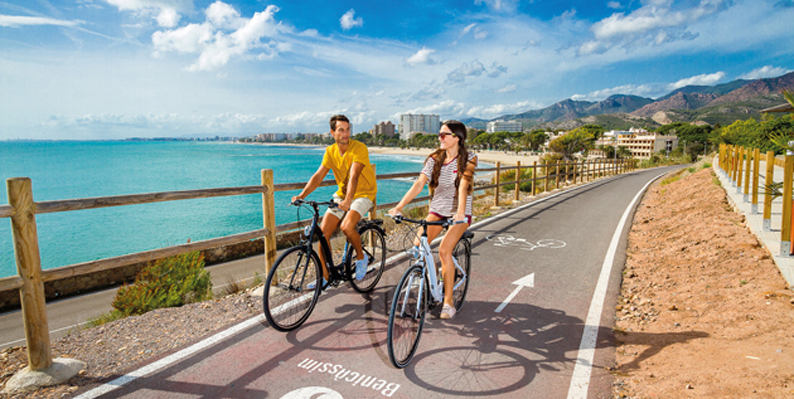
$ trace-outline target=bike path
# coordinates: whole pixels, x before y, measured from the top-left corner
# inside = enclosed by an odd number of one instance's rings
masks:
[[[521,397],[563,398],[570,397],[610,397],[611,378],[604,369],[612,365],[614,350],[611,330],[625,252],[625,235],[631,222],[629,206],[650,180],[673,168],[658,168],[609,178],[556,194],[472,226],[474,233],[471,280],[467,299],[460,313],[452,321],[436,319],[438,310],[426,321],[418,351],[411,364],[401,371],[391,366],[387,352],[387,310],[393,289],[408,264],[395,261],[371,294],[358,294],[346,285],[325,292],[305,325],[287,334],[272,330],[262,316],[252,319],[209,341],[204,341],[151,363],[93,391],[86,392],[82,397],[305,398]],[[600,306],[604,312],[594,312],[593,298],[603,289]],[[610,254],[619,256],[608,262]]]

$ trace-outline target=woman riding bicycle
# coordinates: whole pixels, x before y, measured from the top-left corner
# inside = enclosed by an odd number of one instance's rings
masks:
[[[478,161],[477,156],[466,149],[465,142],[467,134],[465,125],[459,121],[449,120],[442,123],[439,133],[439,149],[428,156],[418,178],[395,208],[388,211],[393,216],[400,214],[403,208],[420,193],[428,181],[432,196],[426,221],[438,221],[451,218],[458,223],[450,226],[439,247],[439,255],[442,265],[442,276],[444,280],[444,303],[440,318],[449,319],[455,316],[456,311],[453,301],[454,269],[452,254],[456,244],[472,222],[472,202],[473,177]],[[428,241],[431,242],[441,232],[442,226],[427,226]],[[420,244],[416,240],[415,247]]]

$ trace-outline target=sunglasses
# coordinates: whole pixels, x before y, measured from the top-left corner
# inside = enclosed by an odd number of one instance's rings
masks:
[[[454,136],[454,134],[445,132],[441,132],[438,134],[439,138],[439,139],[443,139],[447,136]]]

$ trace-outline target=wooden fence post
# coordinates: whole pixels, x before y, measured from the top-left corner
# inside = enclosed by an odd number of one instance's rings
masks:
[[[548,160],[544,160],[543,162],[544,166],[544,175],[545,181],[544,192],[548,192],[549,190],[549,185]]]
[[[758,214],[758,204],[759,182],[760,170],[759,172],[760,162],[760,149],[755,147],[753,154],[753,177],[751,199],[751,214]]]
[[[515,194],[514,201],[519,201],[520,199],[520,192],[521,162],[517,161],[516,177],[515,182]]]
[[[537,161],[533,161],[532,181],[532,187],[531,185],[532,191],[532,196],[536,196],[536,188],[537,170]]]
[[[768,151],[766,154],[766,163],[765,186],[764,200],[763,221],[763,231],[771,231],[771,222],[772,200],[771,192],[767,189],[773,184],[775,161],[775,155],[773,151]]]
[[[20,295],[27,349],[29,369],[34,371],[44,369],[53,364],[48,324],[46,313],[45,293],[41,273],[41,262],[35,215],[35,205],[33,200],[31,179],[21,177],[7,179],[7,191],[9,203],[15,210],[15,214],[11,218],[14,249],[18,274],[23,280]]]
[[[780,244],[781,256],[789,257],[791,253],[791,229],[792,225],[791,221],[792,211],[792,175],[794,171],[794,155],[786,155],[785,158],[783,181],[782,225],[781,230],[781,246]]]
[[[496,167],[495,184],[496,184],[494,196],[494,207],[499,207],[499,195],[500,185],[499,187],[500,179],[500,163],[498,160],[496,163]]]
[[[740,194],[742,191],[742,186],[743,182],[742,177],[745,175],[742,173],[744,170],[744,147],[739,147],[738,157],[736,159],[736,164],[737,168],[736,175],[736,194]]]
[[[555,189],[559,189],[560,185],[560,165],[559,160],[556,164],[555,181]]]
[[[749,202],[749,195],[751,183],[751,167],[752,157],[751,153],[750,148],[745,149],[746,158],[745,171],[745,175],[744,182],[745,184],[743,192],[743,202]]]
[[[261,172],[262,185],[268,188],[267,192],[263,193],[262,196],[264,227],[268,229],[268,234],[264,238],[265,268],[267,276],[275,262],[277,250],[276,245],[275,203],[274,196],[274,182],[272,169],[263,169]]]

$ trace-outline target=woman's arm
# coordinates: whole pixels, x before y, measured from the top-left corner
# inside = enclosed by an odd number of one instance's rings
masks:
[[[473,183],[474,172],[478,161],[476,155],[467,163],[463,178],[461,180],[458,189],[458,208],[454,218],[455,221],[461,221],[465,219],[465,215],[469,188]]]
[[[415,198],[422,190],[427,181],[427,176],[421,173],[410,189],[406,193],[399,203],[394,208],[389,211],[389,214],[394,215],[401,213],[403,208]]]

